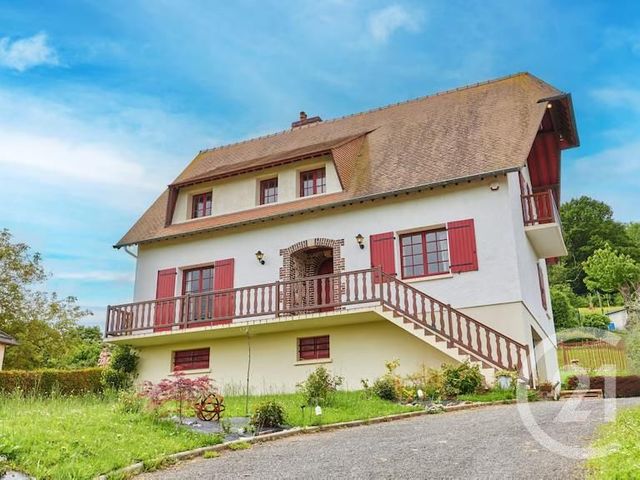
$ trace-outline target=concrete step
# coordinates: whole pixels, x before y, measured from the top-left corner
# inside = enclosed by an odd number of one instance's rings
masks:
[[[578,389],[576,390],[562,390],[560,393],[560,398],[603,398],[603,391],[600,389]]]

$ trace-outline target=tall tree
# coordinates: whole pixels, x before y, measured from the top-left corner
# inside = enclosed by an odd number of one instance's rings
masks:
[[[583,264],[596,250],[603,247],[608,243],[617,250],[630,256],[636,260],[640,260],[640,244],[636,244],[630,237],[624,224],[613,219],[613,212],[610,206],[605,203],[586,196],[565,202],[560,209],[565,241],[569,255],[561,261],[563,279],[558,279],[569,283],[576,294],[587,294],[586,286],[584,282],[585,274]],[[560,275],[553,275],[554,279]]]
[[[27,369],[64,366],[64,359],[81,340],[78,331],[78,320],[89,313],[78,306],[74,297],[61,299],[55,293],[51,294],[37,290],[37,286],[47,279],[47,275],[42,265],[40,254],[32,252],[28,245],[14,242],[10,232],[5,229],[0,231],[0,329],[14,336],[20,344],[10,348],[6,351],[5,368],[14,368]]]
[[[584,262],[585,278],[585,285],[591,291],[619,292],[622,296],[629,316],[628,327],[634,327],[640,323],[640,265],[628,255],[615,251],[608,243],[604,248],[598,249]]]

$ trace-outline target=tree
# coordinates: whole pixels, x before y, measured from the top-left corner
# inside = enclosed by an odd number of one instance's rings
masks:
[[[640,248],[640,222],[631,222],[626,225],[626,230],[627,234],[636,247]]]
[[[63,366],[65,359],[81,340],[78,331],[78,320],[90,313],[78,307],[75,297],[61,299],[54,293],[50,294],[33,288],[47,279],[47,275],[42,265],[40,254],[32,252],[28,245],[14,242],[9,231],[5,229],[0,231],[0,329],[15,337],[20,344],[7,350],[5,360],[5,368],[28,369]]]
[[[207,376],[203,376],[193,379],[186,377],[184,373],[180,371],[176,371],[171,379],[163,379],[157,384],[147,381],[143,384],[141,395],[149,399],[152,405],[156,409],[165,404],[171,403],[176,406],[180,423],[182,423],[184,410],[185,406],[192,405],[200,398],[206,395],[212,391],[211,381]]]
[[[608,244],[603,248],[596,250],[583,265],[586,275],[584,282],[587,288],[591,291],[613,292],[617,290],[621,294],[629,317],[628,324],[630,328],[639,323],[640,305],[640,265],[628,255],[617,252]]]
[[[558,278],[555,266],[551,275],[554,281],[568,282],[576,294],[582,295],[586,293],[584,281],[585,275],[583,264],[594,252],[608,243],[617,250],[630,256],[636,260],[640,260],[640,244],[635,243],[630,237],[625,225],[613,219],[613,211],[609,205],[586,196],[565,202],[560,209],[565,241],[569,255],[561,260],[561,264],[563,268],[562,278]]]

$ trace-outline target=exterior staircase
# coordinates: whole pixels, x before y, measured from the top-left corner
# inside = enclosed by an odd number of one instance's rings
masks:
[[[450,357],[462,363],[467,361],[473,365],[478,365],[488,384],[492,384],[497,370],[517,370],[521,378],[533,386],[532,372],[528,346],[520,343],[463,313],[390,275],[382,273],[379,279],[381,286],[381,314],[391,322]]]

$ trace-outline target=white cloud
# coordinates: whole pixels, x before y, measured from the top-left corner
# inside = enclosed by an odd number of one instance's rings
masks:
[[[606,106],[613,107],[620,107],[629,108],[638,111],[640,114],[640,90],[631,88],[624,88],[607,87],[594,90],[591,93],[594,98]]]
[[[33,36],[12,41],[9,37],[0,38],[0,66],[4,66],[21,72],[40,65],[58,65],[59,63],[56,51],[48,43],[48,37],[43,31]]]
[[[398,5],[391,5],[369,14],[368,25],[368,32],[375,43],[386,43],[394,32],[401,29],[414,33],[419,31],[422,20],[422,12],[418,11],[408,11],[405,7]]]
[[[125,273],[110,271],[104,271],[98,270],[96,271],[63,272],[53,274],[55,279],[70,280],[95,281],[98,282],[132,282],[135,276],[131,273]]]

